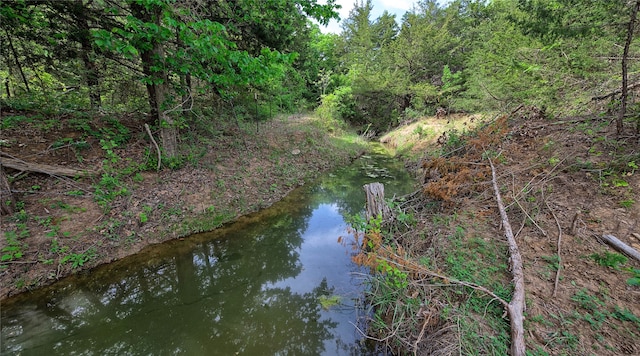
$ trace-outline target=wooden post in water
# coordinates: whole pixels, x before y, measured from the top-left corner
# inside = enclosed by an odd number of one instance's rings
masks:
[[[382,183],[374,182],[375,183],[366,184],[362,187],[365,191],[366,197],[366,220],[368,221],[382,215],[383,222],[388,220],[388,219],[392,218],[392,211],[386,203],[384,199],[384,186]]]

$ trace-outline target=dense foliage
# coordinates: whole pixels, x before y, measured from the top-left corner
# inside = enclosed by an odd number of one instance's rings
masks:
[[[177,140],[179,129],[190,124],[186,111],[209,106],[211,102],[232,109],[235,103],[275,101],[277,106],[291,110],[300,99],[311,97],[319,67],[314,61],[310,44],[314,29],[309,17],[323,23],[338,16],[332,0],[319,5],[316,0],[258,1],[124,0],[23,1],[3,1],[0,10],[4,54],[1,69],[5,91],[2,96],[6,104],[19,107],[21,102],[30,101],[54,106],[54,111],[65,105],[73,109],[142,110],[150,112],[147,122],[160,127],[164,154],[170,158],[178,154]]]
[[[324,97],[321,107],[343,108],[336,113],[357,124],[372,125],[379,130],[385,130],[401,121],[425,114],[432,115],[438,110],[455,111],[504,110],[523,104],[536,106],[551,116],[584,113],[590,110],[618,112],[621,100],[620,92],[612,94],[621,87],[621,65],[625,42],[636,30],[628,31],[636,1],[607,2],[586,0],[455,0],[442,7],[436,0],[419,1],[400,20],[385,12],[376,19],[371,19],[372,1],[359,1],[343,23],[343,33],[336,40],[341,51],[337,55],[339,59],[330,81],[342,86]],[[638,81],[636,60],[637,44],[632,40],[628,54],[628,85],[633,86]],[[336,96],[345,99],[341,105],[336,102]],[[631,112],[638,110],[632,102]]]
[[[372,20],[372,0],[357,1],[338,34],[323,34],[316,23],[325,24],[337,15],[334,0],[321,4],[316,0],[285,0],[277,1],[107,0],[39,1],[15,0],[0,4],[2,101],[4,106],[78,110],[98,109],[109,112],[149,112],[146,122],[160,129],[164,153],[168,158],[179,154],[176,140],[183,128],[193,125],[190,113],[203,110],[236,119],[264,120],[276,111],[291,111],[317,107],[321,116],[343,119],[379,133],[407,119],[440,111],[469,111],[507,109],[521,104],[536,105],[548,114],[584,112],[586,108],[619,113],[621,78],[623,65],[627,87],[636,87],[635,1],[608,2],[585,0],[454,0],[443,6],[437,0],[420,0],[400,19],[387,12]],[[630,105],[623,108],[633,114],[637,108],[630,94]]]

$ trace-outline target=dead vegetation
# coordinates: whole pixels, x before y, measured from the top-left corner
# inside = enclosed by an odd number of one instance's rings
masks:
[[[440,148],[433,146],[421,165],[423,189],[397,202],[394,223],[370,222],[360,241],[365,248],[354,259],[380,273],[372,281],[370,298],[376,311],[370,324],[375,339],[385,343],[397,354],[432,355],[478,354],[482,355],[523,354],[523,349],[509,351],[512,339],[504,303],[518,298],[512,282],[512,261],[505,237],[505,219],[499,217],[494,195],[502,195],[505,213],[513,227],[513,236],[522,255],[525,309],[524,314],[524,342],[528,355],[564,355],[589,354],[608,355],[637,354],[640,350],[635,341],[640,335],[640,290],[638,286],[640,263],[621,254],[602,241],[602,236],[610,233],[638,251],[640,244],[639,172],[640,153],[635,142],[618,140],[609,121],[596,117],[549,120],[537,108],[521,108],[516,112],[490,121],[467,133],[453,132],[442,135]],[[495,192],[492,186],[489,158],[495,163]]]

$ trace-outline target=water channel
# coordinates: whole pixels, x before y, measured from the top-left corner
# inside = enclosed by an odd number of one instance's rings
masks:
[[[399,160],[379,152],[361,157],[353,163],[292,192],[285,199],[262,211],[242,218],[224,228],[151,247],[134,256],[63,280],[52,286],[3,302],[1,309],[1,337],[0,354],[5,355],[174,355],[359,355],[374,354],[355,326],[363,312],[359,307],[363,285],[360,273],[367,273],[350,261],[350,246],[338,242],[338,238],[351,239],[344,216],[361,212],[364,207],[363,184],[378,181],[384,183],[387,196],[406,194],[411,191],[413,182]],[[339,303],[326,309],[320,303],[321,296],[340,296]]]

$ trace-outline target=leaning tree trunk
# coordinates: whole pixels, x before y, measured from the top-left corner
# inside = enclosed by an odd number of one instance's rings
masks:
[[[25,88],[28,93],[30,92],[29,83],[23,71],[21,63],[20,63],[18,54],[13,44],[12,38],[11,37],[7,29],[5,29],[5,32],[7,37],[8,43],[14,57],[15,62],[18,69],[22,78]]]
[[[10,185],[6,175],[2,166],[0,164],[0,208],[0,215],[8,215],[13,214],[16,201],[11,191]]]

